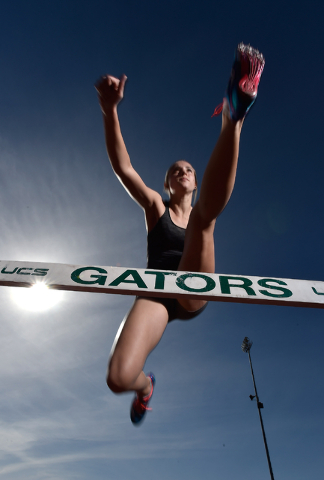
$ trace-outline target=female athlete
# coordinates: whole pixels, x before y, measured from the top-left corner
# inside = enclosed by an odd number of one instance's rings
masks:
[[[148,268],[197,272],[214,273],[214,239],[213,235],[216,219],[228,202],[234,187],[238,159],[240,135],[245,116],[256,99],[258,86],[265,62],[262,54],[253,48],[241,43],[237,48],[231,74],[223,104],[215,110],[215,115],[223,110],[221,132],[206,168],[203,178],[199,198],[192,208],[192,197],[198,185],[194,168],[185,160],[176,161],[169,169],[165,178],[164,188],[170,198],[168,202],[163,201],[160,194],[148,187],[132,166],[120,129],[117,107],[124,95],[125,75],[118,79],[109,75],[101,78],[96,85],[103,117],[108,155],[114,172],[128,193],[144,210],[148,234]],[[206,301],[199,299],[189,299],[184,297],[176,299],[164,299],[139,297],[122,323],[113,345],[108,369],[107,382],[110,389],[116,393],[135,391],[135,396],[131,408],[131,419],[134,424],[139,424],[149,409],[148,405],[153,393],[155,378],[153,374],[147,375],[142,371],[147,357],[159,342],[169,321],[175,319],[189,319],[198,315],[206,307]]]

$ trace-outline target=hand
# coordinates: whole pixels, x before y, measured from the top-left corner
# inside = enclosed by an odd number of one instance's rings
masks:
[[[98,95],[100,106],[104,115],[106,115],[109,110],[112,110],[117,107],[117,106],[122,99],[124,95],[124,88],[127,78],[124,74],[119,79],[109,75],[100,78],[95,85]]]

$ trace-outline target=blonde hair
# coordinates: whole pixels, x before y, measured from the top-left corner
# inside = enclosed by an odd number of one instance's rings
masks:
[[[178,162],[179,161],[176,161],[170,166],[166,172],[164,182],[164,189],[163,187],[164,192],[169,196],[170,199],[170,192],[168,186],[169,176],[172,170]],[[195,178],[196,186],[196,188],[194,192],[193,193],[193,203],[197,202],[196,201],[198,190],[198,184],[197,175],[195,169],[193,169]]]

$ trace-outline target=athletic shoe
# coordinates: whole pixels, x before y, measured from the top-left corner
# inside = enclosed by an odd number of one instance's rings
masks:
[[[237,48],[230,78],[227,89],[226,96],[230,115],[233,121],[237,121],[244,118],[256,100],[258,87],[265,63],[264,57],[260,52],[249,45],[245,45],[241,42]],[[213,116],[221,113],[224,104],[220,104],[215,110]]]
[[[131,420],[134,425],[138,425],[143,419],[145,415],[147,410],[153,410],[148,407],[149,402],[152,396],[155,383],[155,377],[153,373],[149,373],[148,376],[151,381],[151,390],[149,394],[141,399],[140,400],[137,394],[136,394],[131,406],[131,410],[130,414]]]

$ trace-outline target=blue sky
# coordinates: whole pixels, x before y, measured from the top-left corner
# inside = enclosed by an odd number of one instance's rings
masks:
[[[146,235],[142,212],[126,194],[111,171],[105,151],[101,116],[93,84],[101,74],[128,75],[125,97],[119,109],[123,134],[134,165],[147,184],[162,194],[164,173],[176,159],[186,159],[194,165],[200,180],[220,129],[220,118],[210,118],[216,105],[221,102],[230,72],[235,46],[240,42],[250,43],[264,53],[266,63],[257,101],[246,120],[243,130],[237,181],[231,201],[217,223],[215,236],[217,273],[323,280],[323,174],[322,83],[323,7],[317,2],[240,2],[222,3],[209,1],[117,2],[56,1],[5,2],[1,15],[0,69],[1,73],[0,151],[1,259],[144,268],[146,259]],[[10,480],[141,479],[150,476],[151,480],[269,478],[256,405],[249,400],[253,387],[247,355],[239,348],[246,335],[254,341],[251,352],[274,475],[284,480],[322,479],[324,469],[323,440],[323,310],[285,307],[212,303],[199,318],[187,323],[173,322],[146,364],[158,377],[152,407],[141,429],[134,428],[129,421],[130,394],[116,397],[105,387],[105,373],[110,348],[119,324],[132,303],[131,297],[66,292],[58,306],[44,312],[28,312],[13,303],[11,288],[1,287],[0,356],[0,477]]]

